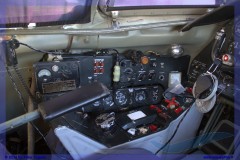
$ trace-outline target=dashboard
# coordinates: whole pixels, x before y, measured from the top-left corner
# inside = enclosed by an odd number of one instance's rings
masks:
[[[176,95],[166,99],[163,94],[176,80],[183,84],[187,83],[187,75],[190,59],[190,55],[183,55],[178,57],[168,56],[164,56],[153,53],[145,54],[138,50],[130,50],[120,53],[114,49],[102,49],[102,50],[87,52],[80,54],[65,54],[60,57],[56,57],[51,61],[42,61],[34,64],[34,70],[36,79],[37,93],[38,101],[47,101],[81,87],[96,82],[103,83],[110,91],[110,95],[85,106],[79,108],[73,112],[62,116],[51,121],[53,128],[67,124],[71,128],[78,131],[102,144],[111,147],[161,131],[168,127],[171,122],[177,118],[193,104],[194,100],[190,93],[185,92],[180,96]]]
[[[187,73],[190,56],[186,55],[178,58],[174,58],[170,56],[149,55],[145,55],[140,51],[128,51],[122,54],[114,55],[105,50],[99,53],[90,52],[79,55],[63,55],[61,61],[57,60],[50,62],[39,62],[34,64],[35,74],[37,85],[37,90],[39,97],[46,101],[52,98],[60,95],[84,85],[90,84],[94,82],[100,82],[106,85],[111,91],[110,96],[94,103],[90,106],[85,108],[85,112],[91,108],[97,111],[126,110],[125,109],[147,105],[156,104],[160,102],[162,98],[162,94],[168,87],[170,73],[181,73],[181,80],[186,83],[187,79]],[[113,82],[114,74],[118,74],[118,82]],[[113,69],[117,66],[119,69],[118,73]]]

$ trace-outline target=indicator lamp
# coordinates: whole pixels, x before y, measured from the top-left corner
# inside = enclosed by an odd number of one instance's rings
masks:
[[[149,63],[149,58],[147,56],[143,56],[142,58],[141,56],[141,63],[145,65]]]

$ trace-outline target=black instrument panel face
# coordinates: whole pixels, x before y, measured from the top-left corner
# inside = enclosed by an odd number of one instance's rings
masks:
[[[101,112],[125,110],[146,105],[156,104],[160,102],[162,98],[162,94],[168,86],[169,74],[173,72],[180,72],[182,76],[182,82],[187,81],[187,74],[190,56],[186,55],[178,58],[174,58],[169,56],[149,55],[143,55],[138,59],[133,59],[130,57],[123,54],[119,54],[117,59],[113,54],[97,54],[93,52],[89,52],[84,54],[74,54],[62,55],[62,61],[40,62],[34,64],[35,74],[36,76],[37,90],[40,94],[43,100],[47,100],[82,86],[95,82],[100,82],[107,86],[111,91],[111,95],[83,108],[85,112],[92,112],[92,110]],[[114,76],[114,68],[118,61],[120,69],[119,74],[119,82],[113,82]]]
[[[190,101],[181,97],[175,97],[179,104],[179,106],[173,109],[167,107],[168,105],[165,101],[161,101],[155,105],[143,105],[137,108],[125,111],[119,112],[110,112],[102,113],[98,114],[90,113],[86,116],[86,114],[79,114],[79,112],[74,112],[64,115],[64,118],[62,117],[57,118],[52,121],[52,126],[57,127],[60,125],[66,125],[83,134],[87,137],[96,141],[108,147],[113,147],[146,136],[150,135],[163,130],[167,128],[173,120],[174,120],[186,111],[190,107],[191,107],[195,99],[190,97],[191,101]],[[99,126],[99,118],[101,118],[101,124],[103,125]]]
[[[154,55],[154,56],[150,55],[145,57],[149,60],[147,64],[138,63],[134,63],[131,59],[124,59],[124,58],[120,61],[121,73],[120,80],[118,84],[119,87],[137,86],[146,85],[160,84],[164,86],[164,88],[168,88],[169,73],[174,71],[181,72],[183,81],[186,81],[188,66],[190,60],[190,56],[184,56],[177,58],[170,57],[166,56],[158,56]]]
[[[63,57],[63,61],[41,62],[34,64],[35,73],[36,77],[38,91],[42,94],[47,94],[52,93],[63,92],[73,90],[77,88],[82,85],[86,85],[95,82],[100,82],[104,84],[110,88],[112,84],[112,76],[113,58],[111,55],[107,56],[91,56],[71,55]]]
[[[213,73],[218,79],[218,84],[219,82],[218,89],[218,93],[219,95],[232,101],[234,100],[234,91],[237,87],[234,84],[234,66],[228,66],[222,63],[220,67]],[[189,81],[191,84],[195,83],[197,79],[201,74],[206,73],[210,66],[212,65],[213,61],[211,56],[211,52],[213,48],[214,44],[213,40],[209,45],[204,48],[193,60],[190,66],[189,73],[188,72]],[[219,52],[219,57],[223,56],[221,55],[227,54],[233,57],[234,59],[234,52],[239,46],[238,42],[234,41],[234,28],[233,21],[228,24],[227,24],[225,28],[226,36],[222,46]],[[236,59],[235,62],[233,63],[236,63]]]
[[[188,77],[189,75],[189,81],[194,83],[200,74],[205,73],[209,68],[213,62],[212,56],[211,55],[214,45],[214,39],[210,44],[203,49],[193,60],[190,66],[189,72]],[[229,55],[234,59],[234,63],[236,63],[237,62],[235,57],[234,54],[234,53],[240,46],[239,42],[238,42],[234,39],[235,37],[234,35],[235,31],[234,26],[234,22],[233,20],[226,24],[226,27],[225,25],[224,29],[226,35],[221,46],[219,48],[219,53],[217,53],[217,57],[221,59],[223,59],[222,55]],[[224,72],[230,76],[232,76],[234,73],[234,67],[232,66],[227,66],[226,64],[222,63],[217,72]],[[221,77],[223,76],[219,75],[221,79],[223,78]],[[220,73],[216,73],[217,75]]]
[[[190,58],[191,57],[187,55],[175,58],[169,56],[149,55],[143,55],[139,50],[140,56],[134,57],[130,55],[121,54],[117,55],[109,54],[99,54],[92,52],[84,54],[76,54],[62,55],[62,61],[39,62],[34,65],[37,87],[37,91],[40,95],[40,100],[45,101],[57,97],[77,88],[95,82],[100,82],[107,86],[110,91],[110,95],[106,97],[77,109],[77,111],[64,115],[66,121],[62,121],[61,117],[54,119],[51,123],[54,127],[66,122],[85,135],[94,139],[107,146],[114,146],[123,143],[160,131],[166,127],[171,121],[175,119],[187,109],[192,103],[183,102],[184,105],[168,108],[168,104],[163,99],[163,93],[168,88],[169,76],[173,73],[180,73],[181,79],[183,83],[187,81],[187,74]],[[136,134],[132,134],[132,127],[136,128]],[[80,126],[75,122],[79,122],[83,125]],[[85,124],[91,128],[83,127]],[[119,75],[118,78],[113,76]],[[177,101],[181,102],[182,98]],[[117,67],[119,70],[115,71]]]
[[[80,83],[81,85],[85,85],[89,84],[93,82],[100,82],[104,84],[108,87],[111,87],[112,83],[113,61],[113,56],[109,55],[107,56],[75,56],[75,58],[79,59],[80,65],[79,64],[80,78]]]
[[[62,62],[41,62],[34,64],[35,74],[36,79],[37,81],[37,85],[38,91],[42,93],[43,94],[55,93],[60,92],[73,90],[77,88],[80,84],[79,63],[76,61],[64,61]]]
[[[84,107],[85,112],[91,112],[93,107],[95,111],[96,112],[118,111],[131,109],[145,105],[158,104],[163,99],[162,95],[164,91],[163,87],[154,85],[156,86],[138,87],[131,87],[122,89],[112,90],[111,89],[111,94],[107,97],[100,100],[90,105]],[[98,108],[100,109],[95,109]]]

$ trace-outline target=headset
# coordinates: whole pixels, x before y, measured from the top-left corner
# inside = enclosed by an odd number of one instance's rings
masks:
[[[197,108],[200,112],[205,113],[209,112],[214,106],[216,101],[216,94],[218,86],[218,81],[217,77],[213,74],[222,63],[222,61],[219,57],[219,53],[225,40],[226,35],[224,27],[216,34],[214,44],[212,48],[211,55],[213,62],[211,66],[209,68],[206,73],[204,73],[199,76],[194,84],[193,89],[193,94],[194,98],[196,98],[195,104]]]
[[[216,58],[215,60],[206,73],[204,73],[199,76],[194,84],[192,93],[193,93],[194,98],[196,98],[195,104],[198,111],[202,113],[206,113],[210,111],[214,106],[216,101],[216,94],[218,86],[218,81],[217,77],[213,74],[221,63],[221,59]],[[214,69],[213,70],[213,71],[210,70]]]

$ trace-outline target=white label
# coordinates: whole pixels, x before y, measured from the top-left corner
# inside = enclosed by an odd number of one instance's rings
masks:
[[[168,87],[170,88],[171,87],[175,87],[172,85],[176,84],[174,85],[179,84],[181,84],[181,72],[172,72],[170,73],[169,74],[169,80]]]
[[[138,112],[133,112],[135,113],[128,114],[128,117],[132,120],[136,120],[147,116],[141,111],[136,111]]]

